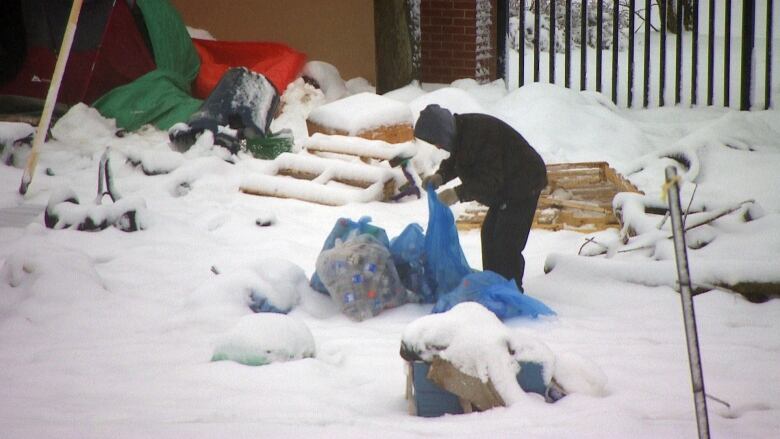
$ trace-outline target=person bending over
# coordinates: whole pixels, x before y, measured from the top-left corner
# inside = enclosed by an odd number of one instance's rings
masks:
[[[475,200],[489,208],[481,228],[481,241],[483,269],[492,271],[514,280],[522,293],[525,262],[522,252],[526,245],[540,193],[547,184],[546,165],[538,153],[514,128],[497,118],[481,113],[455,114],[436,104],[431,104],[421,111],[414,128],[415,137],[448,151],[451,155],[441,163],[437,171],[423,179],[423,188],[432,185],[434,189],[459,176],[461,185],[440,191],[437,196],[441,202],[449,206],[457,202]]]

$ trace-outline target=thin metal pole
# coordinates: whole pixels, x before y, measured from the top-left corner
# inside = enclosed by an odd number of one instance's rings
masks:
[[[565,47],[564,84],[566,88],[570,88],[571,84],[571,16],[572,0],[566,0],[565,23]]]
[[[633,106],[633,100],[635,56],[635,0],[630,0],[629,5],[629,38],[627,76],[627,107],[630,108]]]
[[[666,51],[667,31],[667,4],[666,0],[662,0],[658,2],[659,6],[660,24],[660,49],[659,72],[659,106],[664,106],[665,104],[666,65],[666,61],[667,55]]]
[[[724,50],[724,100],[723,104],[725,108],[730,106],[730,78],[731,42],[732,0],[726,0],[725,9]]]
[[[534,82],[539,82],[540,70],[540,0],[533,1],[534,9],[534,73]]]
[[[587,12],[587,1],[582,1],[581,6],[580,27],[581,31],[580,46],[581,55],[580,64],[580,90],[586,90],[587,86],[587,49],[588,45],[587,36],[588,27]]]
[[[651,0],[645,0],[644,42],[644,66],[643,99],[643,107],[647,108],[649,104],[649,99],[650,91],[649,93],[650,75],[650,51],[651,41],[650,37],[651,25]]]
[[[767,8],[766,37],[766,55],[765,86],[765,109],[769,109],[771,106],[772,84],[771,79],[772,81],[772,47],[773,13],[773,0],[766,0]]]
[[[714,57],[715,49],[714,51],[715,33],[715,0],[709,0],[709,6],[708,19],[709,23],[708,34],[708,70],[707,106],[713,105],[714,95]]]
[[[549,32],[549,42],[548,75],[548,82],[555,85],[555,72],[556,50],[555,46],[556,40],[556,2],[552,0],[549,4],[549,23],[550,27]]]
[[[704,439],[709,438],[709,426],[706,399],[694,308],[683,221],[680,201],[678,180],[675,166],[670,166],[665,169],[666,185],[668,189],[668,200],[673,232],[673,239],[679,286],[688,351],[689,362],[699,438]]]
[[[616,105],[618,101],[618,75],[619,63],[618,59],[619,31],[619,10],[620,4],[616,0],[613,4],[613,21],[612,56],[612,100]]]
[[[518,31],[519,41],[519,58],[518,87],[522,87],[524,85],[525,73],[525,6],[525,0],[519,0],[519,27]]]

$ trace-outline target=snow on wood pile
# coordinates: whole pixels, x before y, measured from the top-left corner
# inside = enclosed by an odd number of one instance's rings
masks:
[[[534,219],[533,228],[538,228],[557,231],[561,229],[583,231],[594,231],[620,227],[620,222],[613,212],[612,201],[616,194],[622,192],[640,192],[636,187],[618,173],[605,162],[582,162],[578,163],[547,164],[548,184],[541,194]],[[488,208],[474,201],[457,220],[458,228],[466,230],[480,227]]]
[[[414,156],[416,152],[416,148],[413,142],[395,143],[391,143],[381,140],[371,140],[360,137],[356,137],[337,135],[328,135],[320,133],[315,133],[304,141],[303,147],[310,152],[315,153],[334,153],[355,156],[364,159],[390,160],[396,157],[410,157]]]
[[[354,163],[302,154],[283,153],[273,161],[272,170],[267,174],[253,174],[244,176],[240,188],[242,192],[255,195],[291,198],[327,205],[337,206],[355,202],[364,202],[389,200],[395,192],[397,181],[403,178],[394,169],[358,163]]]
[[[368,139],[383,140],[390,143],[401,143],[413,140],[413,118],[409,106],[401,102],[371,93],[363,92],[323,105],[312,110],[308,117],[306,122],[309,134],[319,133],[361,137]]]

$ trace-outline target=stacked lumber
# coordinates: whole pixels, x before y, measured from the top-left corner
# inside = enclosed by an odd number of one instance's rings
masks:
[[[578,162],[578,163],[547,164],[548,185],[541,194],[534,219],[533,228],[551,230],[572,230],[584,232],[603,230],[611,227],[619,228],[620,224],[612,209],[612,200],[618,192],[640,192],[637,188],[612,168],[605,162]],[[471,203],[457,221],[458,229],[467,230],[480,227],[488,208],[478,203]]]

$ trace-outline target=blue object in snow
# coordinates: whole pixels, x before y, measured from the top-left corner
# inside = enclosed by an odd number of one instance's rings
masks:
[[[436,299],[456,288],[464,277],[473,271],[469,266],[461,248],[453,214],[449,208],[438,200],[435,190],[430,184],[427,189],[429,216],[427,231],[425,237],[425,257],[424,262],[426,275],[429,283],[434,292]]]
[[[477,302],[484,306],[495,314],[501,320],[521,316],[535,318],[541,315],[555,315],[553,311],[542,302],[520,292],[513,280],[508,280],[496,273],[491,271],[469,273],[465,276],[459,286],[450,292],[441,296],[432,309],[432,313],[439,313],[447,311],[459,303],[464,302]]]
[[[418,224],[412,223],[405,228],[400,235],[393,239],[390,244],[390,250],[400,279],[403,285],[419,297],[420,302],[427,303],[435,303],[436,297],[426,277],[425,264],[425,237],[422,227]]]

